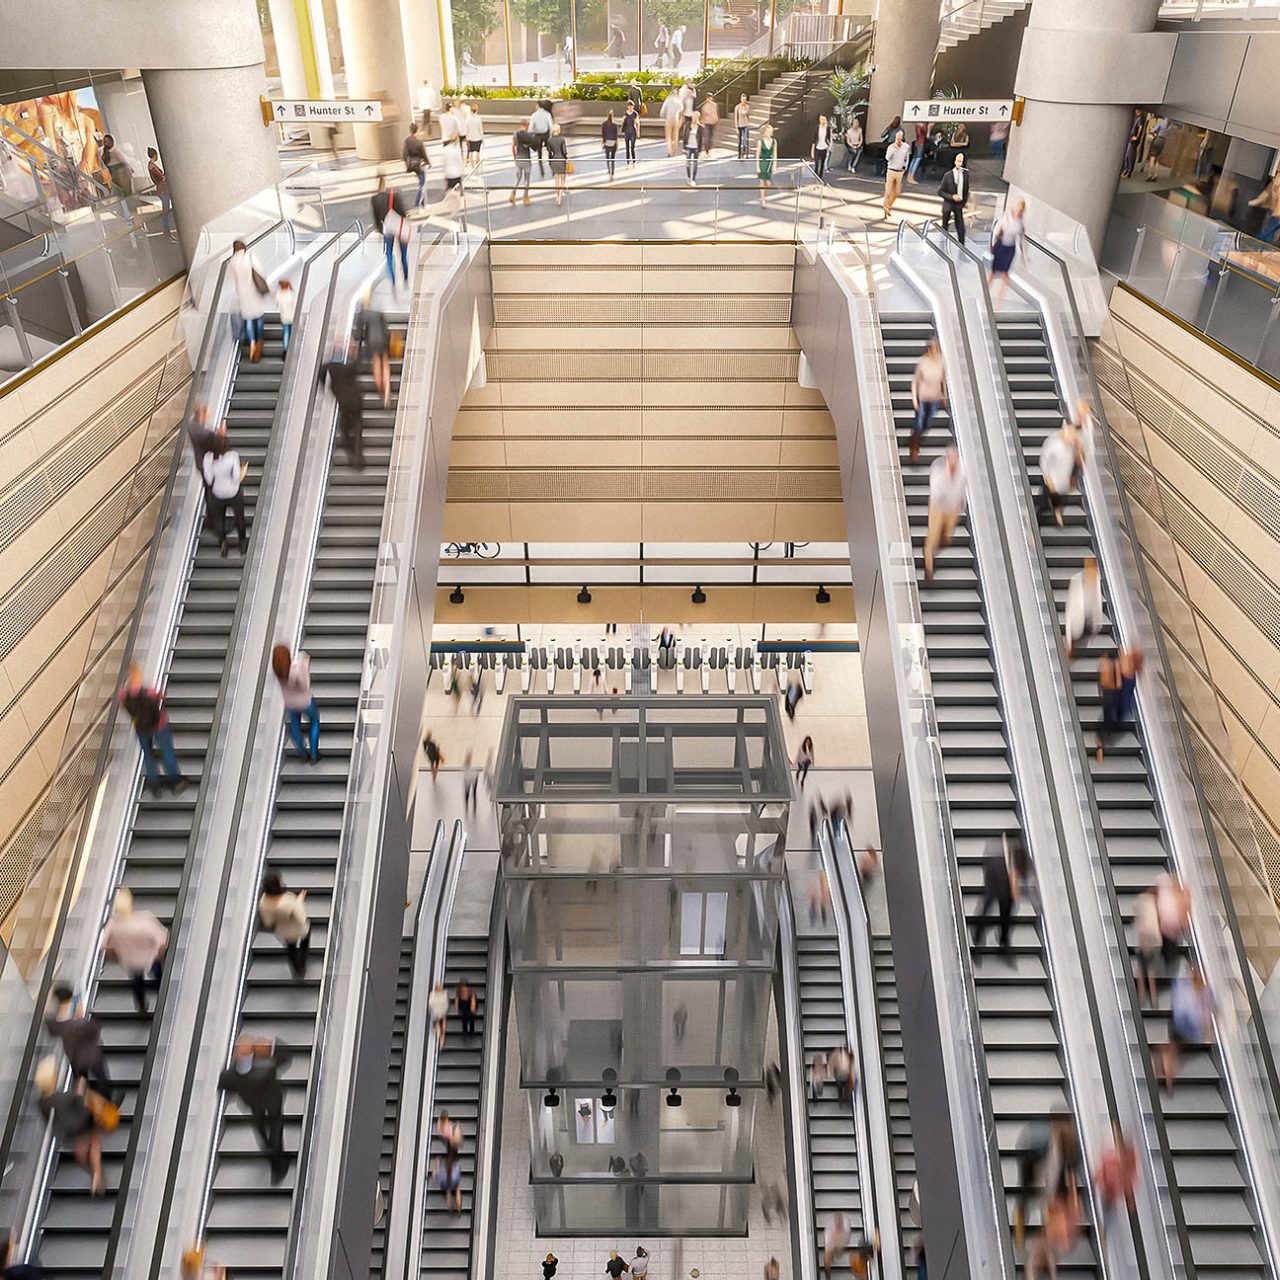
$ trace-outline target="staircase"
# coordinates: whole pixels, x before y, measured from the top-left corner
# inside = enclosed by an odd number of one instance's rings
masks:
[[[949,12],[943,12],[938,50],[942,52],[955,47],[972,37],[1004,21],[1009,17],[1027,8],[1031,0],[970,0],[961,4],[953,3]]]
[[[749,96],[751,157],[754,164],[755,147],[764,123],[772,123],[777,132],[782,119],[795,104],[803,101],[807,83],[807,72],[802,69],[781,74],[759,93]],[[721,102],[722,114],[714,138],[716,148],[726,148],[736,153],[737,143],[737,129],[733,122],[733,109],[738,99],[737,94],[730,94],[732,101]]]

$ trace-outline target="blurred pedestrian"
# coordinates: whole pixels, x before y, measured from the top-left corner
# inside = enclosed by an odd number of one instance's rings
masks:
[[[853,116],[845,132],[844,139],[846,150],[846,171],[851,174],[855,173],[865,145],[865,138],[862,125],[858,117]]]
[[[1014,908],[1021,895],[1028,862],[1025,847],[1019,834],[1014,832],[989,841],[983,860],[983,895],[977,917],[973,924],[972,938],[975,962],[982,961],[981,951],[989,924],[989,917],[994,909],[999,920],[998,949],[1002,956],[1008,956],[1010,948],[1011,924]]]
[[[1004,212],[993,228],[992,237],[992,263],[988,279],[989,288],[994,286],[993,305],[995,309],[1001,308],[1009,283],[1009,272],[1015,258],[1020,255],[1024,268],[1027,260],[1025,241],[1025,222],[1026,200],[1019,198]]]
[[[305,979],[310,947],[311,925],[305,904],[306,890],[295,892],[288,890],[279,872],[269,871],[263,877],[258,908],[259,919],[262,927],[271,932],[284,946],[289,966],[296,982]]]
[[[857,1280],[870,1275],[873,1263],[880,1250],[880,1241],[879,1232],[875,1231],[870,1238],[864,1236],[849,1246],[849,1264],[851,1275]]]
[[[438,1049],[442,1049],[446,1040],[449,999],[441,982],[436,982],[428,998],[428,1008],[432,1030],[435,1035]]]
[[[202,465],[210,514],[219,543],[220,554],[225,558],[228,553],[227,519],[229,511],[233,517],[241,556],[246,554],[248,541],[243,484],[249,466],[230,445],[224,425],[215,435],[205,456]]]
[[[416,92],[415,105],[421,116],[422,137],[426,139],[430,138],[433,115],[439,113],[443,106],[441,94],[429,78],[425,78]]]
[[[282,278],[277,284],[275,298],[282,329],[282,349],[286,355],[289,349],[296,315],[297,296],[291,282],[286,278]]]
[[[461,1177],[461,1162],[456,1153],[448,1152],[436,1160],[434,1170],[436,1183],[444,1196],[446,1207],[452,1213],[462,1213],[462,1200],[460,1187]]]
[[[1076,489],[1080,473],[1081,447],[1079,432],[1074,423],[1064,420],[1059,429],[1047,436],[1042,443],[1038,458],[1041,480],[1040,490],[1035,502],[1035,509],[1038,520],[1043,524],[1050,513],[1060,528],[1063,524],[1063,507],[1070,493]]]
[[[719,108],[713,96],[708,92],[699,110],[702,142],[704,155],[709,156],[712,150],[715,132],[720,120]]]
[[[807,775],[814,762],[814,750],[813,741],[810,736],[805,736],[798,750],[795,761],[796,777],[799,787],[803,789]]]
[[[125,684],[118,695],[120,704],[129,715],[140,746],[144,774],[149,791],[159,792],[161,785],[155,754],[160,753],[168,785],[174,792],[181,792],[188,785],[179,768],[162,689],[144,684],[141,668],[136,662],[130,664]]]
[[[149,1014],[146,996],[147,985],[158,987],[162,976],[163,960],[169,941],[169,932],[152,911],[135,909],[132,891],[122,885],[117,889],[113,899],[112,914],[103,931],[101,945],[104,954],[120,965],[129,976],[135,1008],[141,1017]]]
[[[827,1221],[824,1232],[823,1269],[825,1280],[831,1280],[832,1268],[847,1245],[849,1237],[849,1229],[843,1213],[836,1212]]]
[[[454,999],[454,1007],[459,1019],[461,1032],[465,1036],[470,1037],[475,1033],[477,1013],[477,993],[475,987],[470,984],[469,979],[464,976],[460,978],[455,988]]]
[[[357,320],[357,330],[361,350],[369,362],[375,386],[385,409],[390,407],[390,332],[384,313],[374,305],[371,290],[366,289],[361,300],[361,307]]]
[[[702,127],[700,113],[695,110],[689,118],[684,137],[686,180],[689,186],[696,186],[701,143],[700,131]]]
[[[916,363],[913,373],[911,388],[914,416],[910,439],[910,461],[914,464],[918,461],[920,442],[938,410],[946,406],[947,400],[946,372],[937,336],[931,336],[927,342],[925,350]]]
[[[57,1141],[70,1143],[76,1163],[91,1175],[91,1194],[96,1198],[104,1193],[101,1140],[98,1124],[87,1100],[88,1091],[84,1079],[79,1079],[69,1088],[58,1089],[59,1070],[56,1059],[51,1055],[40,1060],[35,1070],[34,1080],[38,1094],[37,1105]]]
[[[338,407],[338,426],[350,464],[356,471],[363,471],[365,463],[362,446],[363,420],[363,392],[359,384],[355,342],[351,338],[334,346],[330,359],[321,367],[319,379],[321,386],[327,381]]]
[[[555,124],[552,128],[551,135],[545,145],[555,186],[557,206],[561,205],[566,192],[569,161],[566,142],[559,124]]]
[[[374,223],[379,233],[383,238],[387,270],[392,287],[396,287],[395,256],[398,245],[399,249],[403,279],[408,282],[408,248],[409,230],[407,220],[408,207],[402,192],[398,189],[388,188],[387,177],[383,175],[378,178],[378,187],[371,199],[371,210]]]
[[[469,169],[473,169],[479,166],[481,162],[481,152],[485,134],[483,120],[477,104],[473,104],[466,120],[465,130],[467,151],[466,164]]]
[[[554,125],[551,100],[541,99],[531,114],[529,122],[529,131],[535,137],[541,177],[546,177],[545,156]]]
[[[1172,968],[1179,950],[1183,944],[1190,925],[1192,901],[1190,888],[1176,871],[1168,869],[1157,876],[1153,886],[1161,935],[1161,954],[1166,968]]]
[[[858,851],[855,856],[856,867],[860,883],[865,887],[878,873],[880,866],[880,859],[879,852],[874,846],[868,845]]]
[[[1080,1146],[1074,1119],[1065,1107],[1058,1107],[1047,1121],[1033,1121],[1022,1130],[1017,1145],[1017,1189],[1014,1206],[1014,1244],[1020,1249],[1023,1243],[1026,1223],[1031,1202],[1041,1193],[1077,1195]]]
[[[1153,1007],[1157,1006],[1158,996],[1155,966],[1162,949],[1162,936],[1156,888],[1152,886],[1137,896],[1134,909],[1134,941],[1136,953],[1136,982],[1140,1003],[1148,1003]]]
[[[829,1076],[828,1059],[825,1054],[819,1053],[814,1056],[809,1067],[808,1080],[810,1099],[816,1102],[821,1100]]]
[[[763,1268],[763,1280],[779,1280],[780,1274],[780,1266],[777,1257],[772,1255]]]
[[[206,1250],[204,1244],[199,1242],[189,1247],[182,1255],[180,1275],[181,1280],[227,1280],[227,1272],[224,1266],[207,1260]]]
[[[50,1005],[45,1018],[45,1027],[51,1037],[60,1042],[74,1077],[86,1081],[112,1100],[119,1096],[112,1088],[102,1037],[102,1025],[98,1018],[85,1008],[83,997],[67,983],[59,982],[52,987]]]
[[[419,125],[415,122],[410,125],[409,132],[402,144],[402,160],[408,173],[416,177],[418,184],[415,202],[415,207],[421,207],[424,202],[427,170],[430,166],[430,160],[423,139],[419,134]]]
[[[811,925],[816,924],[820,917],[824,928],[828,922],[832,901],[831,890],[825,870],[819,870],[811,886],[809,897],[809,920]]]
[[[1068,588],[1064,621],[1066,658],[1070,661],[1081,643],[1090,639],[1098,632],[1104,620],[1102,589],[1097,559],[1091,556],[1084,559],[1082,569],[1071,578]]]
[[[811,149],[811,158],[815,173],[819,181],[823,181],[833,141],[833,131],[825,115],[819,115]]]
[[[320,729],[318,706],[311,687],[309,655],[301,651],[291,655],[288,645],[278,644],[273,647],[271,663],[273,673],[280,683],[289,735],[299,754],[311,763],[318,763],[321,757],[318,748]],[[303,731],[304,718],[308,724],[305,738]]]
[[[784,709],[789,719],[794,721],[799,702],[805,695],[802,681],[798,673],[793,673],[787,677],[787,683],[784,695]],[[778,670],[782,670],[780,664]]]
[[[1064,1194],[1048,1195],[1042,1207],[1042,1230],[1033,1242],[1027,1256],[1025,1274],[1027,1280],[1037,1280],[1043,1268],[1052,1280],[1056,1280],[1058,1261],[1070,1254],[1080,1236],[1078,1202]]]
[[[465,809],[469,812],[475,808],[476,804],[480,770],[473,762],[473,752],[469,748],[464,758],[463,772],[464,804]]]
[[[556,1275],[558,1267],[558,1258],[552,1253],[548,1253],[542,1263],[543,1280],[553,1280]]]
[[[444,754],[429,730],[425,735],[423,741],[423,747],[431,774],[432,780],[436,781],[441,764],[444,762]]]
[[[928,525],[924,545],[924,571],[926,580],[933,579],[935,551],[950,545],[957,524],[964,513],[966,505],[967,478],[957,450],[951,446],[931,464],[929,475]]]
[[[649,1266],[649,1252],[641,1246],[637,1244],[634,1256],[630,1264],[630,1270],[633,1280],[645,1280],[648,1274]],[[633,1157],[632,1162],[633,1175],[638,1177],[645,1176],[635,1172],[637,1157]],[[647,1160],[643,1165],[647,1174]],[[642,1155],[637,1158],[643,1160]]]
[[[629,168],[637,163],[636,149],[639,135],[641,118],[635,102],[628,101],[625,113],[622,119],[621,127],[624,143],[626,164]]]
[[[838,1097],[841,1102],[847,1104],[851,1103],[856,1089],[857,1079],[857,1060],[851,1048],[847,1046],[839,1046],[831,1051],[828,1057],[828,1064],[831,1078],[836,1087]]]
[[[270,287],[255,258],[249,251],[244,241],[235,240],[228,266],[228,273],[236,298],[236,309],[244,329],[244,341],[248,343],[250,360],[255,363],[261,359],[263,347],[264,318],[266,307],[266,299],[270,294]]]
[[[734,108],[734,123],[737,133],[737,157],[739,161],[749,159],[750,149],[750,107],[747,93],[742,93],[738,103]]]
[[[1189,1048],[1199,1048],[1212,1043],[1215,1037],[1214,1024],[1217,1002],[1197,964],[1192,963],[1173,980],[1168,1041],[1161,1046],[1159,1053],[1160,1070],[1165,1089],[1171,1093],[1180,1070],[1183,1051]]]
[[[509,203],[515,205],[518,194],[522,193],[522,204],[531,204],[530,188],[533,150],[540,145],[539,141],[529,130],[529,118],[522,118],[517,129],[513,132],[511,147],[515,171],[514,185],[509,195]]]
[[[945,235],[950,223],[954,218],[956,239],[964,246],[966,235],[964,213],[971,191],[970,176],[965,167],[965,156],[963,151],[957,151],[952,168],[943,178],[939,188],[942,203],[941,216],[941,228]]]
[[[766,206],[766,192],[772,189],[778,148],[772,123],[766,121],[761,130],[757,145],[757,179],[760,190],[760,202],[762,208]]]
[[[1116,1221],[1122,1216],[1134,1211],[1136,1204],[1135,1192],[1139,1170],[1136,1149],[1127,1139],[1119,1123],[1113,1123],[1111,1141],[1103,1150],[1096,1164],[1093,1177],[1100,1214],[1099,1230],[1101,1247],[1105,1258],[1109,1253],[1109,1238]]]
[[[13,1233],[6,1238],[0,1239],[0,1280],[43,1280],[47,1273],[44,1267],[37,1262],[20,1262],[17,1257],[17,1242]]]
[[[237,1097],[250,1114],[260,1147],[269,1158],[271,1185],[278,1185],[287,1174],[290,1161],[284,1149],[284,1091],[279,1074],[292,1060],[292,1054],[277,1041],[243,1032],[234,1045],[230,1065],[219,1075],[219,1088]]]
[[[1100,764],[1104,758],[1104,748],[1114,734],[1121,731],[1133,716],[1136,698],[1136,682],[1144,666],[1144,657],[1139,647],[1122,647],[1115,656],[1104,655],[1099,664],[1099,689],[1101,696],[1102,719],[1097,735],[1096,758]]]
[[[153,147],[146,147],[148,174],[161,204],[162,222],[162,234],[169,238],[176,238],[171,224],[171,195],[167,176],[161,164],[157,150]],[[0,1280],[2,1280],[4,1273],[0,1271]]]
[[[607,176],[610,181],[614,178],[616,170],[616,159],[618,147],[619,126],[614,117],[614,113],[611,108],[601,126],[601,142],[606,164]]]

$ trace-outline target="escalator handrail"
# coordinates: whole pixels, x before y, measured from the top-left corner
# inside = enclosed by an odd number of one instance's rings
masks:
[[[1042,589],[1036,607],[1042,618],[1047,652],[1057,680],[1057,699],[1067,740],[1084,785],[1079,797],[1089,819],[1084,828],[1092,859],[1101,875],[1108,895],[1109,921],[1118,952],[1125,959],[1119,974],[1113,974],[1127,998],[1130,1025],[1142,1030],[1142,1019],[1109,860],[1105,854],[1105,836],[1078,718],[1061,632],[1056,617],[1045,619],[1046,596],[1052,602],[1052,583],[1041,537],[1020,538],[1017,532],[1006,540],[1010,550],[1015,540],[1025,546]],[[979,274],[982,310],[995,344],[993,355],[998,378],[997,391],[1004,405],[1004,422],[1000,435],[1014,457],[1013,481],[1034,530],[1036,523],[1033,500],[1017,435],[1018,423],[983,260],[944,228],[938,228],[947,246],[969,259]],[[1194,1274],[1190,1241],[1179,1195],[1172,1193],[1177,1184],[1162,1112],[1154,1106],[1149,1110],[1158,1154],[1169,1193],[1167,1208],[1182,1259],[1170,1258],[1175,1274]],[[1082,910],[1063,839],[1057,787],[1048,788],[1058,837],[1075,951],[1087,968]],[[1101,1081],[1110,1122],[1119,1123],[1119,1111],[1095,986],[1086,985],[1086,1001],[1101,1064]],[[1147,1280],[1150,1271],[1137,1208],[1129,1211],[1139,1277]],[[1155,1078],[1144,1034],[1137,1064],[1147,1088],[1147,1098],[1154,1098]],[[1045,750],[1045,728],[1038,701],[1033,697],[1031,704],[1040,739],[1046,777],[1054,778]],[[1091,1203],[1094,1223],[1101,1221],[1091,1182],[1085,1192]],[[1019,629],[1025,640],[1024,659],[1031,668],[1022,610],[1018,610]],[[1104,1271],[1111,1270],[1109,1255],[1099,1258]],[[995,473],[990,447],[985,451],[990,472]],[[992,443],[989,421],[986,442]]]
[[[859,1151],[860,1172],[864,1161],[871,1172],[873,1217],[880,1235],[879,1263],[882,1280],[901,1280],[903,1254],[892,1148],[892,1135],[872,949],[870,917],[852,855],[852,837],[845,819],[836,824],[825,818],[819,826],[819,849],[832,889],[835,918],[842,952],[840,970],[846,1030],[850,1045],[857,1045],[861,1088],[857,1091],[863,1114],[865,1149]],[[876,1125],[872,1122],[873,1090],[875,1095]],[[864,1220],[867,1198],[864,1193]],[[874,1135],[880,1127],[879,1141]]]
[[[415,918],[413,957],[401,1072],[401,1084],[383,1272],[385,1280],[406,1280],[418,1260],[434,1112],[434,1096],[439,1049],[431,1025],[427,1002],[436,982],[444,980],[448,941],[448,927],[459,874],[466,850],[466,834],[461,821],[455,821],[447,849],[443,845],[444,822],[439,820],[430,863]]]
[[[172,1142],[168,1175],[158,1218],[150,1274],[153,1279],[161,1273],[165,1241],[177,1180],[177,1170],[183,1147],[182,1138],[188,1116],[199,1055],[190,1052],[183,1078],[179,1128]],[[339,263],[364,242],[363,225],[357,220],[322,243],[308,259],[298,286],[299,321],[305,324],[308,277],[313,265],[346,234],[354,232],[353,244],[335,259],[322,322],[323,334],[327,335]],[[281,420],[292,398],[292,386],[301,375],[303,343],[300,332],[290,349],[300,354],[291,364],[287,361],[272,425],[272,445],[283,436]],[[193,1046],[199,1044],[209,1005],[215,968],[212,954],[205,963],[192,1037]],[[259,663],[259,678],[250,724],[258,724],[270,669],[269,647],[274,641],[274,633],[270,630]],[[233,872],[239,868],[236,858],[224,857],[214,919],[223,918]],[[252,752],[247,752],[238,782],[234,820],[228,829],[233,833],[239,831],[244,799],[252,764]],[[207,1214],[217,1149],[215,1137],[205,1184],[200,1222],[202,1228]],[[289,527],[296,511],[304,468],[296,465],[289,500]],[[285,575],[277,572],[270,610],[273,617],[277,614]],[[314,381],[307,405],[307,420],[309,424],[316,397]],[[256,920],[248,927],[246,956],[251,949]],[[282,723],[277,739],[277,758],[284,731]],[[319,350],[324,351],[323,337]]]
[[[1195,760],[1190,735],[1146,569],[1126,488],[1123,484],[1101,398],[1101,394],[1066,263],[1055,251],[1028,235],[1027,242],[1053,262],[1060,273],[1072,329],[1067,339],[1073,344],[1085,372],[1095,425],[1095,439],[1102,442],[1086,460],[1085,477],[1088,482],[1095,467],[1102,475],[1099,454],[1105,454],[1106,467],[1119,504],[1125,539],[1132,548],[1137,591],[1112,556],[1103,558],[1100,534],[1115,515],[1105,501],[1089,504],[1096,526],[1095,549],[1113,606],[1113,625],[1117,633],[1142,631],[1137,615],[1143,611],[1151,623],[1142,636],[1155,656],[1176,732],[1173,755],[1193,790],[1201,831],[1187,833],[1187,838],[1202,837],[1210,858],[1230,939],[1246,1002],[1266,1085],[1263,1101],[1271,1105],[1272,1143],[1280,1132],[1280,1076],[1255,988],[1213,822]],[[1160,805],[1166,815],[1174,814],[1178,805],[1166,792],[1171,780],[1155,763],[1157,753],[1151,751],[1148,769]],[[1257,1190],[1258,1172],[1255,1167],[1254,1194],[1259,1211],[1259,1226],[1269,1243],[1268,1253],[1274,1273],[1279,1245],[1272,1233],[1280,1225],[1270,1221]],[[1138,688],[1139,726],[1146,741],[1165,735],[1160,715],[1142,715],[1143,692]],[[1195,860],[1176,837],[1176,824],[1166,821],[1171,862],[1182,868]],[[1193,940],[1205,933],[1193,912],[1190,934]],[[1223,1080],[1236,1093],[1229,1070]],[[1220,983],[1224,975],[1210,973],[1210,979]],[[1197,943],[1195,951],[1202,956],[1206,948]],[[1246,1160],[1251,1142],[1242,1143]],[[1054,364],[1069,368],[1069,358]]]
[[[20,1082],[29,1081],[64,935],[80,880],[80,869],[88,852],[88,840],[95,827],[82,819],[75,850],[69,862],[66,882],[45,955],[45,970],[34,1001],[33,1016],[16,1079],[19,1083],[10,1102],[0,1149],[0,1172],[9,1170],[12,1145],[22,1113],[29,1105],[28,1089]],[[115,688],[121,687],[131,662],[155,574],[164,532],[178,516],[180,503],[179,480],[187,447],[185,431],[178,430],[169,474],[149,547],[123,648]],[[202,389],[200,377],[217,325],[226,321],[219,307],[231,253],[227,254],[221,265],[181,422],[189,421]],[[111,698],[95,765],[94,777],[102,777],[107,770],[120,713],[119,699]],[[109,880],[114,885],[118,879],[120,862],[128,839],[128,815],[123,828],[116,836],[115,866]],[[172,649],[172,626],[176,624],[176,612],[162,644],[166,664]],[[253,244],[278,229],[283,221],[277,221],[254,238]],[[141,765],[138,759],[130,772],[130,786],[135,786]],[[110,894],[101,911],[100,924],[105,921],[110,905]],[[203,512],[198,512],[193,538]]]
[[[785,1059],[791,1068],[790,1087],[783,1086],[782,1095],[790,1119],[792,1159],[787,1162],[792,1204],[796,1207],[792,1224],[793,1246],[798,1250],[799,1280],[817,1280],[817,1221],[814,1207],[812,1155],[809,1144],[807,1107],[808,1095],[800,997],[800,986],[794,905],[789,876],[785,872],[778,888],[778,946],[780,955],[782,1008],[774,1008],[778,1034],[783,1044]],[[864,1224],[867,1217],[861,1177],[863,1152],[860,1145],[857,1152],[859,1167],[859,1196]]]

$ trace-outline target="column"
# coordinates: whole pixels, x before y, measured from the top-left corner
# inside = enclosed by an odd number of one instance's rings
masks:
[[[320,5],[309,0],[268,0],[274,41],[284,97],[292,99],[334,98],[334,87]],[[311,126],[308,130],[311,143],[317,149],[328,145],[329,126]]]
[[[928,97],[931,91],[933,71],[940,31],[940,0],[893,0],[879,5],[875,24],[870,101],[867,135],[869,141],[877,139],[894,117],[901,114],[905,100]]]
[[[263,63],[214,68],[143,70],[142,75],[160,152],[169,181],[182,250],[190,264],[202,226],[258,192],[281,180],[275,128],[263,126],[258,98],[267,92]]]
[[[402,0],[402,16],[406,65],[410,87],[415,95],[425,79],[430,79],[435,87],[440,91],[456,82],[452,73],[452,50],[449,46],[451,34],[447,29],[442,32],[441,21],[449,6],[433,0]]]
[[[1157,104],[1163,99],[1177,35],[1153,31],[1160,0],[1034,0],[1024,38],[1014,91],[1026,99],[1022,125],[1012,129],[1005,175],[1011,187],[1028,197],[1033,228],[1036,224],[1036,202],[1042,202],[1084,226],[1095,255],[1100,250],[1119,179],[1129,126],[1136,104]]]
[[[398,156],[403,136],[412,117],[412,102],[406,65],[404,37],[399,0],[337,0],[337,11],[347,82],[347,96],[354,99],[381,97],[384,103],[384,122],[380,124],[358,124],[354,126],[357,155],[364,159],[392,159]]]

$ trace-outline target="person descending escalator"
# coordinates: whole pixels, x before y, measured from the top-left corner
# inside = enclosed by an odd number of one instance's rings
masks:
[[[301,651],[293,655],[286,644],[277,644],[273,647],[271,661],[272,671],[280,683],[289,735],[299,754],[313,765],[321,760],[319,749],[320,722],[317,703],[311,685],[309,655]],[[307,731],[305,737],[303,730],[304,718]]]
[[[295,982],[305,979],[310,950],[311,923],[305,905],[306,889],[296,893],[287,889],[284,880],[278,872],[268,871],[263,878],[258,908],[259,918],[262,927],[272,933],[284,946],[290,970]]]
[[[169,944],[169,931],[151,911],[135,909],[133,894],[129,888],[122,886],[115,891],[112,913],[102,934],[101,947],[105,955],[118,963],[129,976],[135,1007],[140,1016],[149,1016],[146,994],[147,985],[159,987],[162,975],[163,959]]]
[[[1070,579],[1064,613],[1065,651],[1068,662],[1072,659],[1081,643],[1090,639],[1099,632],[1104,620],[1102,586],[1097,559],[1091,556],[1084,559],[1082,569]]]
[[[241,461],[239,454],[230,445],[224,423],[215,435],[203,460],[202,468],[207,490],[207,500],[215,533],[219,541],[220,555],[225,558],[228,553],[228,513],[232,514],[237,534],[238,549],[242,557],[247,553],[248,541],[243,484],[249,465]]]
[[[271,1183],[278,1186],[288,1172],[290,1158],[284,1150],[284,1090],[279,1074],[292,1060],[292,1054],[277,1041],[242,1032],[236,1041],[231,1063],[219,1076],[219,1087],[238,1098],[251,1115],[254,1132],[260,1146],[269,1159]]]
[[[1093,1172],[1094,1188],[1100,1216],[1099,1229],[1100,1243],[1104,1258],[1108,1255],[1108,1239],[1117,1221],[1133,1211],[1136,1204],[1135,1193],[1139,1172],[1139,1167],[1136,1150],[1118,1123],[1113,1123],[1111,1141],[1104,1149]]]
[[[1022,895],[1023,886],[1029,871],[1029,859],[1020,835],[1014,832],[989,841],[983,863],[983,896],[977,917],[974,922],[972,939],[975,963],[981,963],[983,946],[992,910],[996,911],[999,920],[998,951],[1004,958],[1010,954],[1011,922],[1015,905]]]
[[[45,1020],[45,1027],[51,1037],[61,1043],[73,1075],[114,1101],[120,1096],[119,1091],[113,1091],[103,1043],[101,1021],[85,1007],[84,998],[67,983],[59,982],[52,989],[50,1004]]]
[[[1033,1121],[1024,1128],[1018,1139],[1017,1160],[1018,1183],[1014,1208],[1014,1237],[1016,1246],[1021,1250],[1024,1240],[1026,1223],[1032,1202],[1043,1195],[1051,1198],[1060,1195],[1078,1198],[1078,1178],[1081,1158],[1079,1140],[1074,1119],[1066,1107],[1058,1107],[1047,1121]]]
[[[145,685],[141,668],[136,662],[129,667],[125,685],[118,694],[120,704],[129,715],[140,746],[146,786],[155,794],[162,786],[156,761],[156,751],[160,753],[168,786],[175,792],[182,792],[188,785],[180,770],[167,711],[164,705],[164,692],[158,688]]]
[[[329,361],[323,365],[320,374],[321,386],[327,381],[338,407],[338,425],[350,465],[357,471],[363,471],[365,464],[362,446],[363,418],[363,393],[359,385],[355,343],[349,340],[335,346]]]

